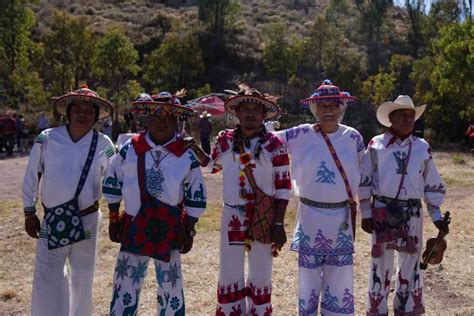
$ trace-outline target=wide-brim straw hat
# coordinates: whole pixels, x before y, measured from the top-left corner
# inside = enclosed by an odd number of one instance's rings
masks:
[[[177,96],[172,94],[168,92],[161,92],[157,94],[150,96],[149,94],[143,93],[132,103],[132,107],[131,111],[135,117],[139,117],[143,118],[149,115],[167,115],[174,116],[180,119],[185,119],[194,115],[195,111],[191,107],[187,106],[183,106]]]
[[[414,105],[412,100],[409,96],[405,95],[401,95],[396,98],[395,102],[389,101],[383,103],[378,107],[376,115],[377,119],[382,126],[390,127],[392,125],[389,118],[389,114],[394,111],[404,109],[413,110],[415,113],[415,121],[421,117],[424,112],[426,108],[426,104],[416,107]]]
[[[71,92],[53,99],[52,104],[56,112],[63,116],[67,116],[67,109],[68,105],[72,102],[77,103],[88,103],[94,106],[99,108],[99,119],[104,119],[113,115],[113,108],[112,104],[108,101],[102,98],[94,91],[88,88],[87,85],[82,85],[80,89]]]
[[[308,98],[301,100],[300,103],[305,106],[309,106],[324,102],[334,102],[338,104],[349,105],[353,103],[357,97],[351,96],[349,92],[341,91],[338,86],[333,85],[329,79],[324,80],[322,85],[320,85],[312,95]]]
[[[271,119],[275,117],[279,114],[280,110],[279,106],[275,103],[276,98],[272,96],[265,94],[259,92],[258,90],[250,88],[245,84],[239,85],[240,90],[237,95],[229,97],[225,102],[224,106],[227,112],[236,117],[236,111],[239,105],[245,103],[251,103],[261,105],[265,108],[265,119]],[[229,90],[225,91],[234,92]]]

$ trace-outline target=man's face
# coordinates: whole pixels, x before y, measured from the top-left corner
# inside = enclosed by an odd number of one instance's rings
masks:
[[[96,116],[96,112],[94,106],[88,103],[79,103],[72,106],[70,112],[70,123],[72,127],[90,128],[94,125]]]
[[[148,130],[154,139],[162,141],[171,139],[175,134],[177,130],[177,122],[175,117],[171,115],[150,115],[147,120]]]
[[[413,131],[415,123],[415,111],[407,109],[402,109],[391,112],[389,115],[389,119],[392,124],[392,129],[401,134],[404,135],[410,134]]]
[[[321,102],[316,105],[316,115],[320,122],[321,123],[338,123],[339,118],[342,114],[342,110],[338,103],[334,102]]]
[[[263,123],[265,116],[264,106],[260,104],[250,103],[241,103],[236,110],[236,115],[242,128],[249,129],[257,129],[261,127]]]

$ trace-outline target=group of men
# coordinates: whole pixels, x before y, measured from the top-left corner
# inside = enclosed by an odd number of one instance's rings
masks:
[[[206,207],[206,188],[202,172],[223,173],[223,204],[220,239],[220,268],[217,289],[216,315],[272,315],[272,262],[287,240],[284,220],[291,189],[299,199],[296,225],[290,249],[298,253],[298,315],[316,315],[319,309],[323,315],[354,315],[353,262],[357,199],[362,216],[362,229],[371,235],[371,267],[366,304],[367,315],[387,315],[391,275],[398,274],[393,307],[396,315],[416,315],[424,313],[423,298],[423,283],[419,266],[422,248],[422,198],[427,204],[429,214],[437,228],[447,233],[447,227],[441,219],[440,207],[445,193],[445,187],[434,165],[428,143],[411,135],[415,122],[424,111],[425,106],[415,107],[409,96],[400,96],[393,102],[384,102],[377,110],[377,120],[389,130],[373,138],[366,149],[361,134],[355,129],[340,123],[347,107],[356,99],[326,80],[315,93],[300,102],[310,109],[317,121],[276,132],[268,132],[262,124],[281,113],[275,98],[245,86],[225,101],[225,110],[239,120],[237,127],[219,132],[211,156],[179,132],[178,123],[193,116],[193,109],[180,103],[181,93],[142,94],[131,104],[134,118],[146,126],[146,131],[135,135],[116,152],[108,137],[93,130],[93,123],[112,114],[111,104],[86,86],[55,99],[54,109],[68,118],[68,125],[45,130],[38,136],[33,147],[25,176],[23,191],[26,231],[31,237],[38,238],[31,310],[33,315],[90,315],[92,311],[92,283],[97,251],[97,236],[101,216],[98,203],[102,190],[108,204],[110,240],[120,244],[114,274],[110,315],[137,315],[140,294],[150,258],[155,266],[157,289],[157,306],[159,315],[185,315],[181,254],[191,251],[196,233],[195,226]],[[46,213],[42,224],[35,214],[41,178],[41,201]],[[70,266],[70,283],[65,270],[66,258]],[[395,270],[393,260],[395,250],[400,256]],[[248,252],[248,272],[245,280],[245,260]],[[125,212],[119,211],[123,199]],[[290,310],[276,314],[293,314]]]

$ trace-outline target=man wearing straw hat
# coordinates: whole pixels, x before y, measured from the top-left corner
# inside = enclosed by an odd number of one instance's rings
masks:
[[[361,134],[353,128],[340,123],[346,108],[355,98],[342,91],[326,79],[311,97],[300,102],[304,105],[308,106],[318,122],[314,124],[303,124],[277,133],[286,144],[292,159],[291,168],[296,194],[299,198],[298,215],[291,250],[298,252],[299,315],[316,315],[321,301],[321,315],[354,315],[353,266],[354,239],[356,207],[355,196],[359,191],[359,200],[370,197],[369,182],[360,182],[364,161],[364,145]]]
[[[154,96],[142,94],[139,99],[132,103],[132,109],[135,119],[146,121],[147,129],[124,144],[113,160],[103,184],[103,192],[109,204],[109,238],[115,242],[120,242],[121,246],[115,269],[112,301],[110,307],[110,315],[136,315],[141,291],[150,259],[154,262],[158,292],[157,297],[159,315],[185,315],[185,308],[180,253],[187,253],[193,245],[193,238],[196,233],[194,226],[206,207],[206,191],[199,164],[192,150],[185,148],[181,136],[178,132],[178,123],[192,116],[194,111],[190,108],[181,105],[177,95],[162,92]],[[122,199],[125,203],[125,214],[119,215],[119,206]]]
[[[101,183],[109,164],[109,159],[114,153],[114,146],[108,137],[94,130],[93,126],[98,120],[109,117],[112,112],[111,104],[83,85],[80,89],[57,98],[53,102],[55,110],[68,119],[68,125],[44,130],[39,134],[31,151],[23,183],[23,200],[25,216],[25,229],[30,237],[39,238],[37,244],[31,308],[32,315],[92,315],[92,286],[96,259],[98,227],[101,216],[98,207],[98,201],[101,195]],[[36,206],[40,193],[45,215],[41,225],[36,213]],[[65,271],[66,258],[69,262],[70,272],[70,282]]]
[[[362,229],[371,235],[371,262],[366,307],[367,315],[388,315],[387,303],[392,275],[396,272],[397,279],[393,305],[395,315],[419,315],[424,313],[423,296],[423,282],[420,267],[420,260],[423,246],[422,239],[423,217],[421,199],[426,202],[428,212],[433,222],[438,229],[448,234],[447,226],[442,222],[440,207],[445,197],[445,186],[434,164],[429,145],[425,140],[411,135],[415,122],[424,112],[426,105],[415,107],[410,97],[400,94],[394,102],[385,102],[377,108],[377,118],[380,124],[389,128],[386,133],[376,136],[369,142],[368,153],[371,163],[370,173],[373,198],[372,207],[366,203],[362,210]],[[395,272],[394,265],[394,252],[398,251],[398,259]]]
[[[278,114],[279,108],[273,98],[245,85],[240,85],[241,91],[226,100],[225,107],[227,112],[237,117],[239,124],[236,129],[220,131],[210,161],[197,146],[193,145],[200,159],[214,173],[223,172],[223,196],[224,204],[221,222],[220,251],[220,267],[217,296],[218,296],[217,316],[232,315],[271,315],[272,311],[271,299],[272,291],[272,259],[286,242],[286,235],[284,227],[284,217],[291,188],[288,157],[285,147],[277,137],[265,130],[263,123],[265,118],[269,119]],[[245,260],[245,250],[249,251],[248,256],[248,279],[244,280]]]

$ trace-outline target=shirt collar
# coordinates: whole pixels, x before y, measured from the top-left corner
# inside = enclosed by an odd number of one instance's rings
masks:
[[[390,145],[395,144],[402,146],[406,145],[406,144],[414,142],[413,141],[413,135],[410,134],[407,138],[403,140],[403,141],[396,136],[389,130],[386,133],[388,137],[389,140],[385,146],[385,148],[388,148]]]
[[[182,156],[187,149],[183,147],[182,140],[179,134],[177,132],[173,137],[173,138],[164,144],[163,145],[155,144],[150,137],[148,132],[147,132],[145,137],[147,142],[149,145],[151,150],[166,150],[178,157]]]

